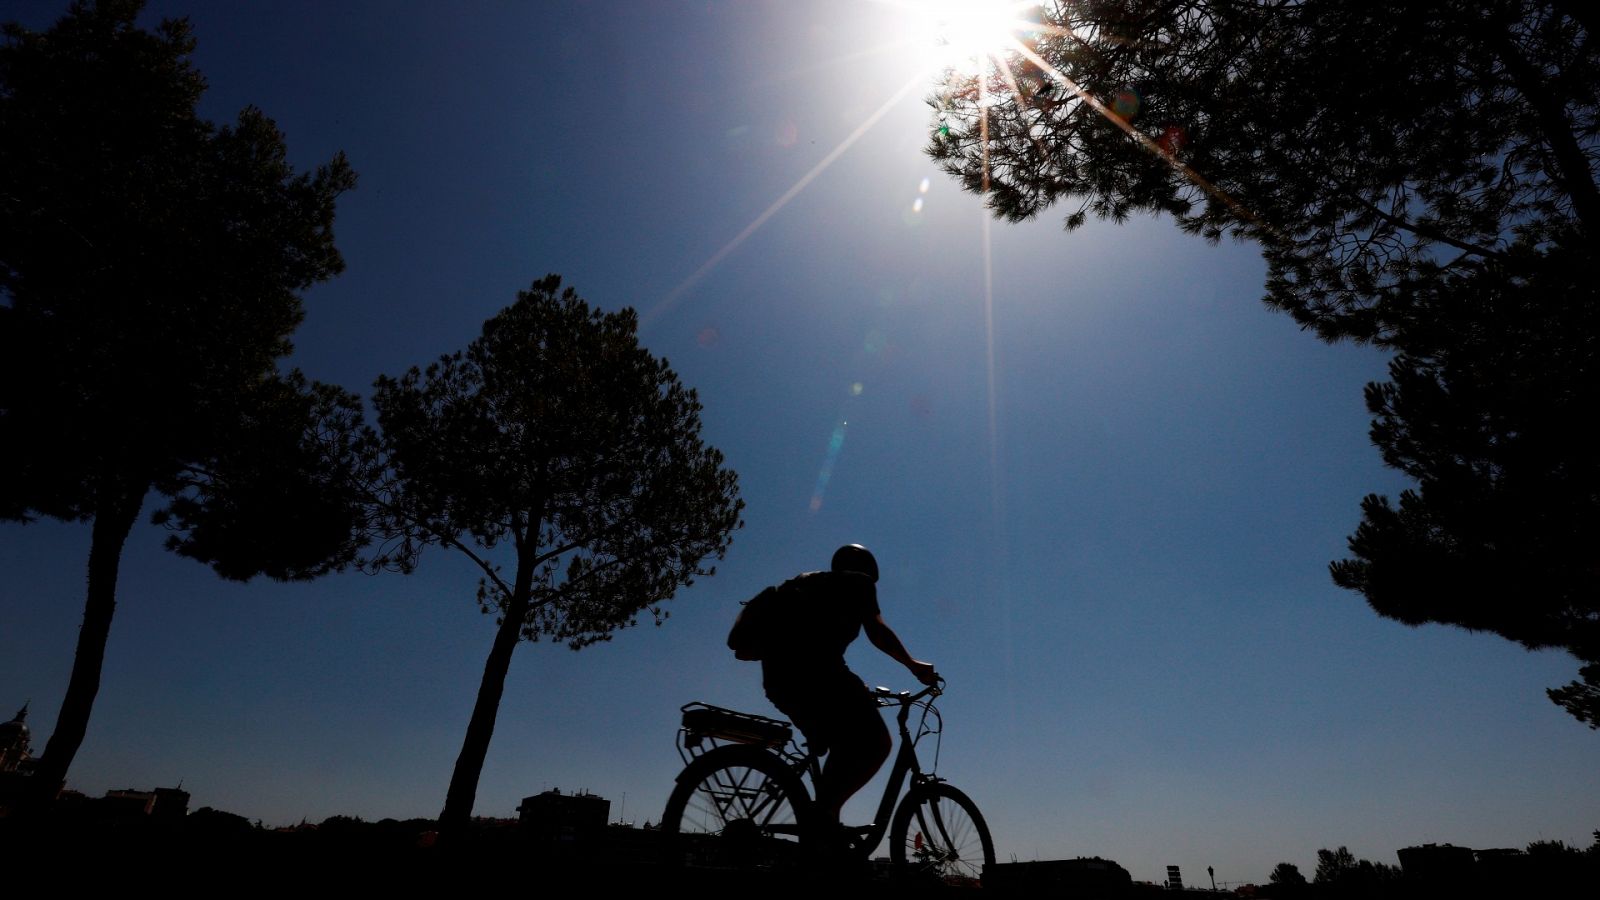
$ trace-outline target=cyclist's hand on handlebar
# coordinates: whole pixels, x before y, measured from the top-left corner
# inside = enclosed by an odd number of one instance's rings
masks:
[[[921,683],[928,686],[934,686],[941,680],[931,663],[913,659],[908,665],[908,668]]]

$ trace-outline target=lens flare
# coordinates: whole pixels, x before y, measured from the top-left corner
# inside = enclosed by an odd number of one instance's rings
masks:
[[[1174,155],[1184,149],[1188,142],[1188,132],[1182,125],[1168,125],[1162,132],[1157,141],[1158,146],[1169,155]]]
[[[1129,121],[1137,117],[1142,104],[1142,97],[1136,89],[1129,87],[1117,92],[1113,97],[1110,105],[1111,111],[1123,119]]]
[[[847,426],[847,422],[841,418],[836,425],[828,444],[828,447],[822,467],[819,472],[809,505],[810,511],[815,512],[821,509],[826,490],[835,464],[842,450],[844,444]]]

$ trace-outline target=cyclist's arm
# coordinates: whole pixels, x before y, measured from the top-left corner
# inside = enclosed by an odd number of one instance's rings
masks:
[[[938,677],[932,664],[915,659],[910,655],[897,635],[879,614],[863,622],[863,629],[872,644],[887,655],[906,666],[918,680],[924,684],[933,685]]]

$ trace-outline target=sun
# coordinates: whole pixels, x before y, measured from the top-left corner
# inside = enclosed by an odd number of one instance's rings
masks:
[[[903,5],[912,15],[915,28],[928,51],[931,65],[940,70],[952,70],[965,75],[975,75],[988,70],[997,58],[1004,58],[1017,44],[1019,35],[1039,28],[1037,2],[1017,2],[1013,0],[909,0]]]

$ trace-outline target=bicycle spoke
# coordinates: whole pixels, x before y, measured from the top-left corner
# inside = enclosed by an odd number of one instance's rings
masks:
[[[733,767],[718,770],[706,779],[695,792],[685,812],[682,827],[684,831],[718,835],[734,822],[750,822],[772,835],[794,834],[794,812],[782,791],[762,772],[751,768]]]
[[[914,811],[912,833],[907,835],[907,859],[942,877],[977,878],[981,876],[984,860],[984,847],[977,825],[962,806],[949,797],[940,796],[924,800]]]
[[[937,854],[940,862],[947,866],[961,865],[963,852],[966,848],[971,831],[971,823],[961,819],[951,829],[937,806],[930,806],[926,812],[918,812],[917,819],[926,835],[931,836],[931,854]]]
[[[933,819],[934,832],[941,837],[940,845],[948,849],[959,860],[961,850],[969,846],[968,841],[972,830],[970,821],[963,813],[954,820],[954,828],[946,824],[946,817],[940,808],[949,801],[942,801],[930,807],[930,812]],[[960,812],[957,806],[955,811]]]

